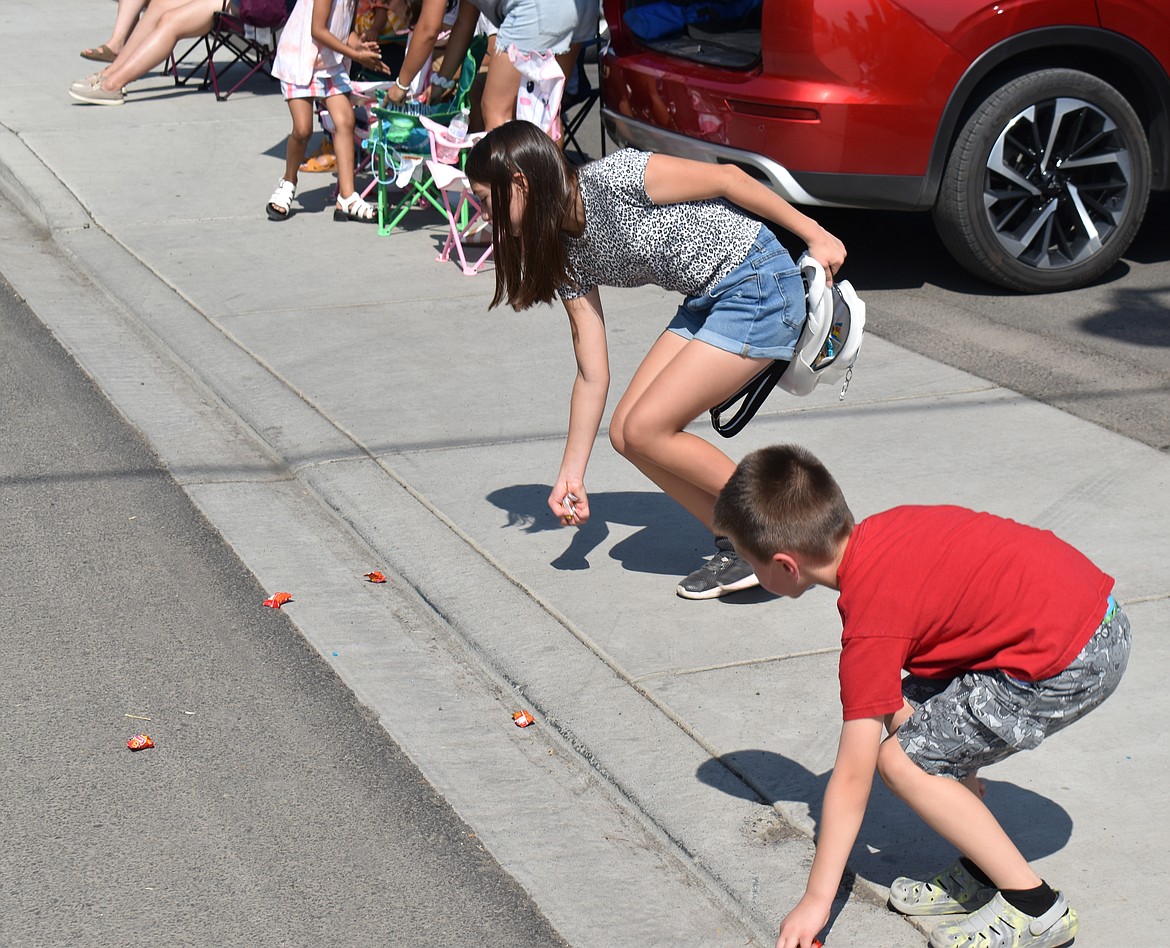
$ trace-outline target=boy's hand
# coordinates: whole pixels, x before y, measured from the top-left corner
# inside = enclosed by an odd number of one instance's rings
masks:
[[[811,948],[818,943],[815,936],[823,929],[829,918],[829,909],[811,901],[806,896],[782,922],[776,948]]]

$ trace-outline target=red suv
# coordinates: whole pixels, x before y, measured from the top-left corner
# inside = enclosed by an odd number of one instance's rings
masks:
[[[1092,281],[1109,269],[1127,248],[1142,221],[1150,190],[1170,189],[1170,5],[1163,0],[733,0],[723,3],[604,0],[612,44],[602,63],[605,128],[621,144],[704,160],[737,164],[796,204],[931,211],[944,244],[967,269],[1004,286],[1031,292],[1067,289]]]

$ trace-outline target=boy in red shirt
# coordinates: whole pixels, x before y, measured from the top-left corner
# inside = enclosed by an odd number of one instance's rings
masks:
[[[936,948],[1057,948],[1076,936],[1078,918],[1063,896],[1038,877],[982,801],[977,769],[1032,747],[1100,704],[1116,687],[1129,659],[1130,622],[1110,595],[1114,581],[1056,535],[991,515],[952,506],[896,508],[855,523],[839,487],[818,459],[800,447],[781,445],[753,452],[741,462],[715,503],[716,528],[730,539],[768,591],[795,598],[816,584],[838,590],[843,627],[840,678],[844,722],[834,769],[827,785],[813,866],[803,899],[782,922],[777,948],[809,948],[824,925],[863,818],[875,767],[891,790],[962,853],[957,863],[926,882],[900,878],[891,885],[890,906],[907,915],[959,915],[936,926],[929,943]]]

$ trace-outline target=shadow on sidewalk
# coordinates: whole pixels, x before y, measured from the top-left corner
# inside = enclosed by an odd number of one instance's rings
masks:
[[[487,495],[488,500],[509,515],[504,528],[519,527],[529,534],[552,530],[567,530],[568,546],[550,565],[559,570],[583,570],[589,568],[588,556],[605,542],[610,532],[610,523],[642,528],[631,536],[614,544],[607,554],[626,569],[635,572],[682,576],[696,568],[700,561],[715,552],[712,537],[703,526],[667,495],[655,490],[589,493],[591,520],[577,529],[562,527],[547,505],[550,488],[547,484],[524,484],[498,489]]]
[[[929,829],[875,777],[873,791],[849,866],[864,878],[886,887],[900,875],[923,879],[948,866],[956,858],[953,848]],[[696,770],[700,781],[730,794],[798,810],[805,804],[811,821],[819,827],[824,790],[831,772],[816,775],[799,763],[771,751],[752,749],[732,752],[707,761]],[[1061,850],[1071,837],[1072,819],[1062,807],[1050,799],[1010,783],[986,779],[986,803],[1029,862]],[[728,770],[740,778],[742,784],[727,780]]]

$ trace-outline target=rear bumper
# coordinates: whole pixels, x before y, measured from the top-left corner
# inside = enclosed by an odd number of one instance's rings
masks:
[[[604,107],[601,113],[607,134],[620,145],[711,163],[734,164],[793,204],[812,206],[905,210],[923,210],[931,207],[931,200],[923,194],[927,188],[925,178],[918,176],[812,173],[806,172],[795,173],[765,155],[679,134],[634,119]]]
[[[765,156],[686,136],[634,120],[603,107],[602,115],[608,135],[621,145],[711,163],[735,164],[757,179],[766,184],[791,203],[817,205],[822,203],[804,190],[786,168]]]

